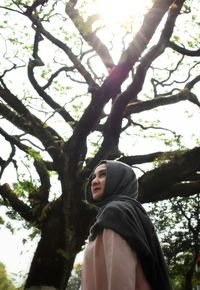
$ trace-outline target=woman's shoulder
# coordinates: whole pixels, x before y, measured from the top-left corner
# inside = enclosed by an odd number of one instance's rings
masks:
[[[110,202],[105,206],[103,211],[108,211],[112,210],[116,211],[127,210],[133,209],[133,208],[138,206],[138,202],[131,199],[132,200],[126,199],[122,199],[118,200],[114,200]]]
[[[113,200],[115,201],[112,201],[105,206],[101,213],[101,215],[105,217],[106,215],[106,217],[117,216],[115,215],[120,216],[121,214],[125,214],[123,213],[128,210],[128,205],[123,201],[117,200]]]
[[[115,211],[119,211],[123,208],[125,207],[125,202],[124,202],[120,200],[115,200],[110,202],[104,207],[103,212],[106,212],[111,210]]]
[[[138,202],[134,200],[115,200],[108,203],[101,212],[101,217],[104,218],[104,217],[109,218],[114,217],[112,218],[123,216],[123,217],[126,216],[143,219],[149,219],[149,217],[142,205]]]

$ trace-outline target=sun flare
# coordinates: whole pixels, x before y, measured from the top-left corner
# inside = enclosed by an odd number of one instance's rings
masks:
[[[121,23],[127,20],[131,17],[138,17],[143,14],[143,13],[146,9],[147,3],[151,1],[143,0],[120,0],[95,0],[93,3],[95,9],[97,14],[99,14],[104,23],[109,24],[114,24]]]

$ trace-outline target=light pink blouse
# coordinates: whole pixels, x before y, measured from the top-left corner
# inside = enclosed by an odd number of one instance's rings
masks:
[[[97,237],[94,241],[90,242],[85,249],[83,265],[82,276],[81,290],[152,290],[148,283],[145,277],[136,253],[132,250],[126,241],[119,235],[113,231],[108,229],[104,229],[103,233]]]

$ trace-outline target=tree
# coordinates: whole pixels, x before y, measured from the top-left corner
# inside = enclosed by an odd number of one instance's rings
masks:
[[[199,194],[189,197],[180,197],[174,198],[169,201],[162,202],[160,206],[160,202],[152,204],[152,207],[149,213],[154,221],[155,226],[160,234],[163,250],[166,257],[174,290],[192,290],[197,285],[199,285],[199,276],[197,270],[197,265],[200,247],[199,236],[200,219],[199,218],[199,208],[200,203]],[[159,210],[162,206],[163,213]]]
[[[0,161],[1,169],[0,174],[1,180],[10,168],[17,171],[17,180],[14,184],[2,183],[0,187],[1,204],[10,208],[33,227],[40,230],[41,236],[30,269],[25,288],[44,285],[64,290],[71,272],[76,254],[80,251],[88,234],[88,229],[95,215],[95,210],[88,207],[83,201],[84,185],[92,169],[102,159],[117,159],[134,166],[141,167],[143,173],[139,179],[139,201],[143,203],[167,199],[178,196],[188,196],[198,193],[200,188],[200,150],[197,139],[193,143],[193,147],[182,144],[181,136],[168,128],[163,128],[157,119],[161,118],[164,105],[168,123],[171,117],[168,105],[188,101],[188,115],[200,104],[195,92],[200,79],[198,72],[198,58],[200,54],[198,43],[198,0],[195,7],[190,1],[178,0],[164,0],[148,1],[148,8],[139,29],[135,31],[137,17],[133,18],[115,37],[103,24],[103,20],[96,14],[88,14],[88,1],[37,0],[32,2],[24,0],[3,0],[0,5],[2,38],[5,42],[1,65],[0,86],[0,107],[1,123],[0,134],[10,149],[9,154],[2,154]],[[160,131],[160,137],[167,146],[164,150],[138,155],[125,148],[122,136],[128,138],[126,142],[138,141],[137,135],[143,137],[147,129]],[[150,110],[154,112],[151,116],[151,124],[136,115],[143,112],[147,115]],[[116,55],[112,54],[112,45],[121,50],[119,60],[114,62]],[[159,159],[158,165],[150,170],[141,164],[150,163]],[[20,169],[23,164],[29,172],[29,177]],[[26,71],[30,85],[25,77]],[[110,111],[104,109],[106,104]],[[173,138],[169,137],[169,133],[173,134]],[[188,30],[192,35],[190,40]]]

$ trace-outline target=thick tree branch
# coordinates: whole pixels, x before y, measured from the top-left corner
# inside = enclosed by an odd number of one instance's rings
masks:
[[[57,138],[57,132],[55,136],[51,133],[55,131],[49,127],[45,128],[44,127],[43,123],[37,118],[31,114],[25,116],[21,115],[19,115],[9,109],[6,105],[2,104],[0,104],[0,114],[6,119],[12,123],[17,127],[27,133],[37,138],[41,141],[45,148],[53,159],[57,160],[59,158],[61,151],[60,145],[61,141],[61,138]]]
[[[160,151],[156,152],[143,155],[127,156],[125,156],[121,157],[117,160],[123,162],[131,166],[133,165],[147,163],[155,161],[156,159],[167,160],[171,159],[177,152],[178,151],[169,151],[161,152],[163,151]]]
[[[200,83],[200,75],[197,76],[192,80],[186,84],[185,88],[191,90],[199,81]]]
[[[9,134],[1,128],[0,129],[0,134],[11,144],[16,146],[21,150],[28,154],[32,149],[33,151],[35,150],[30,147],[20,142],[20,137],[16,136],[13,136]],[[38,152],[35,151],[35,155],[38,155]]]
[[[177,153],[177,150],[173,151],[160,151],[142,155],[127,156],[123,156],[119,158],[116,159],[131,166],[140,164],[149,163],[156,161],[162,160],[163,161],[168,161],[172,159]],[[88,168],[86,166],[81,175],[85,177],[87,177],[91,174],[91,170],[88,170]],[[200,180],[200,176],[198,175],[193,175],[193,179],[190,178],[190,180]],[[182,150],[184,151],[179,150],[178,152],[180,153],[184,153],[186,151]],[[89,160],[86,162],[88,163],[91,161]]]
[[[34,162],[34,165],[40,178],[41,185],[37,193],[37,197],[41,203],[48,203],[49,194],[50,188],[51,187],[49,174],[46,167],[45,163],[41,160],[37,160],[37,158]]]
[[[0,97],[12,108],[17,112],[18,112],[18,114],[26,116],[30,116],[30,112],[29,111],[21,101],[16,96],[12,94],[10,90],[8,89],[3,81],[4,80],[1,80],[0,91]]]
[[[24,203],[24,202],[20,200],[14,191],[12,190],[11,189],[8,184],[3,184],[5,185],[0,186],[0,193],[4,200],[7,200],[11,206],[16,212],[20,214],[20,216],[24,218],[27,221],[32,223],[33,221],[33,217],[31,212],[31,208]]]
[[[28,125],[32,124],[32,127],[33,129],[39,127],[40,130],[49,131],[49,133],[51,133],[54,138],[60,138],[60,137],[57,132],[50,127],[49,126],[45,129],[43,124],[40,119],[39,119],[30,112],[17,96],[16,96],[10,92],[10,91],[3,83],[4,87],[0,85],[0,96],[7,104],[9,106],[14,109],[17,113],[18,116],[23,116],[24,118],[24,122],[26,118],[26,120]],[[11,110],[10,113],[12,114]]]
[[[38,8],[39,6],[43,6],[49,1],[47,0],[34,0],[32,5],[30,7],[29,5],[26,11],[27,14],[32,14],[34,10]]]
[[[170,42],[168,43],[168,47],[169,47],[181,54],[184,55],[195,57],[196,57],[200,56],[200,49],[199,49],[195,51],[190,50],[183,47],[181,47],[176,44],[172,42]]]
[[[74,5],[73,5],[70,0],[66,5],[66,12],[71,19],[83,38],[89,45],[93,47],[93,48],[99,56],[107,69],[111,68],[115,65],[114,64],[113,60],[107,48],[92,29],[92,25],[95,20],[96,20],[98,16],[94,15],[89,17],[86,22],[84,21],[80,14],[78,10],[74,8]]]
[[[168,188],[164,192],[160,193],[159,197],[157,196],[158,197],[151,196],[151,202],[159,201],[177,197],[189,197],[189,196],[197,194],[199,191],[200,193],[200,180],[195,182],[194,181],[186,183],[178,183]]]
[[[128,104],[125,111],[124,116],[128,116],[134,113],[138,113],[156,108],[160,106],[170,105],[181,101],[185,101],[187,100],[200,107],[200,102],[196,96],[195,94],[191,93],[188,89],[184,89],[184,90],[177,94],[169,97],[159,97],[151,100],[145,101],[139,101],[133,102]]]
[[[27,154],[30,154],[31,152],[31,156],[34,158],[36,156],[40,158],[45,165],[49,171],[56,171],[56,168],[55,170],[53,162],[42,160],[42,158],[39,152],[34,150],[33,148],[28,146],[24,144],[20,141],[20,136],[16,136],[16,135],[13,136],[4,131],[1,127],[0,129],[0,134],[6,139],[4,140],[8,141],[11,145],[12,148],[15,144],[15,146]]]
[[[141,177],[139,179],[140,190],[139,193],[139,200],[142,202],[146,202],[158,200],[163,199],[163,195],[166,197],[165,191],[166,193],[170,187],[174,186],[178,183],[188,181],[190,176],[196,173],[200,170],[200,147],[196,147],[193,149],[189,150],[182,154],[175,155],[175,156],[171,161],[166,164],[164,164],[157,168],[146,173]],[[199,181],[193,182],[194,188],[198,189]]]

